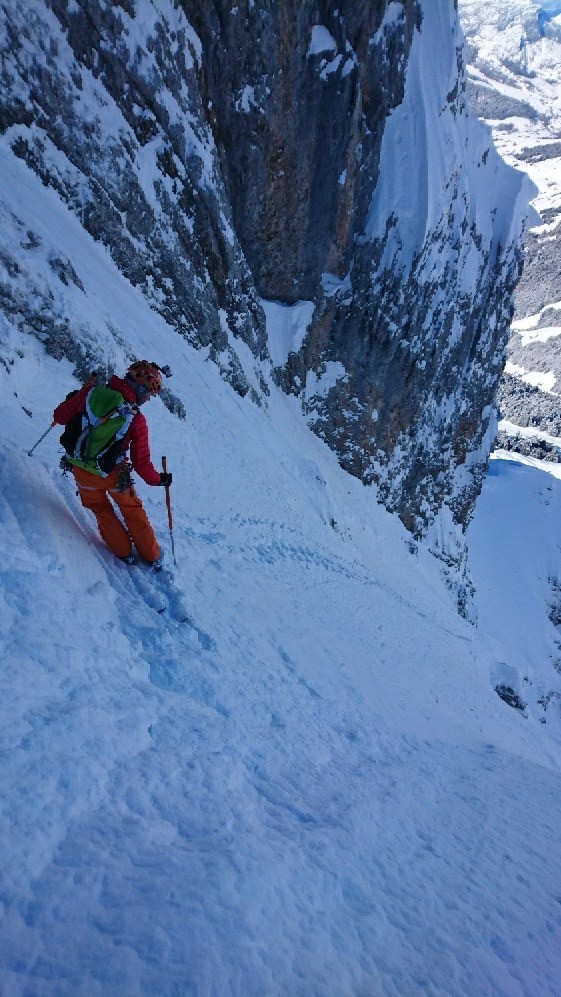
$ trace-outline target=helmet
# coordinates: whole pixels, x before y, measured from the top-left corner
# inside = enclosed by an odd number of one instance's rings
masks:
[[[133,383],[134,386],[152,395],[156,395],[160,393],[162,385],[162,380],[160,372],[157,366],[153,363],[143,360],[138,360],[131,364],[126,373],[126,378]]]

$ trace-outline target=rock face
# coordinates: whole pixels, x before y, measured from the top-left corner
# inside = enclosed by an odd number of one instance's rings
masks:
[[[64,200],[94,239],[105,244],[122,273],[147,296],[151,303],[189,342],[208,349],[236,390],[245,395],[251,388],[233,345],[236,336],[249,344],[256,358],[266,354],[262,311],[255,296],[252,278],[233,230],[211,133],[199,92],[200,44],[189,24],[172,3],[162,3],[160,15],[148,0],[118,4],[89,0],[80,4],[61,0],[30,4],[2,3],[4,26],[0,42],[3,69],[0,126],[5,145]],[[47,317],[55,331],[51,348],[55,351],[62,332],[55,311]],[[27,321],[33,328],[35,316],[27,315]]]
[[[425,532],[439,512],[462,527],[469,518],[495,431],[493,406],[512,310],[511,297],[520,269],[520,239],[526,201],[523,179],[500,161],[485,130],[467,112],[461,38],[454,5],[423,0],[350,0],[344,5],[328,0],[180,1],[43,0],[26,9],[14,0],[0,0],[5,19],[0,37],[3,59],[0,150],[4,157],[18,157],[64,200],[90,234],[105,244],[122,272],[190,343],[206,349],[238,392],[264,401],[272,356],[274,380],[299,398],[312,428],[335,450],[344,469],[378,486],[380,497],[417,536]],[[16,273],[6,245],[0,294],[5,312],[46,333],[47,348],[77,359],[59,304],[38,288],[33,308],[26,290],[34,272]],[[305,303],[306,322],[274,349],[265,325],[274,301],[293,329]],[[73,281],[71,260],[52,250],[50,267],[61,283]],[[21,220],[22,239],[34,240]]]
[[[289,303],[316,297],[324,270],[343,277],[348,271],[355,236],[365,216],[377,180],[384,123],[391,110],[402,100],[408,53],[419,11],[411,0],[402,5],[402,16],[377,46],[372,44],[389,5],[383,0],[367,4],[350,2],[341,15],[337,3],[293,0],[232,4],[223,0],[202,4],[195,0],[182,0],[182,4],[203,45],[207,94],[214,111],[214,135],[219,148],[236,228],[261,296]]]
[[[238,3],[235,8],[220,0],[205,5],[183,0],[183,6],[204,45],[207,94],[215,112],[213,128],[231,200],[236,229],[261,297],[289,304],[310,299],[316,307],[306,335],[275,372],[284,389],[299,395],[311,425],[338,454],[342,466],[366,482],[375,481],[383,501],[400,516],[412,533],[421,533],[445,502],[457,523],[466,523],[484,471],[494,427],[492,402],[502,366],[513,291],[520,270],[520,178],[500,164],[485,134],[470,121],[466,106],[461,43],[452,5],[391,3],[346,4],[344,14],[336,3]]]

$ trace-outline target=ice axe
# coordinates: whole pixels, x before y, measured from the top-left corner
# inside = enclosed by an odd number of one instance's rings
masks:
[[[165,490],[166,502],[168,517],[169,528],[174,565],[177,566],[177,561],[176,561],[174,544],[172,514],[170,498],[169,485],[165,485]],[[164,455],[162,458],[162,469],[164,474],[167,474],[167,460]]]

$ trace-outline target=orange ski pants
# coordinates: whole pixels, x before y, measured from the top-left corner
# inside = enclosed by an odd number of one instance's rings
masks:
[[[151,525],[140,501],[133,488],[128,488],[123,492],[118,491],[117,486],[120,470],[118,464],[105,479],[77,467],[72,468],[82,505],[93,512],[96,518],[100,535],[112,552],[118,557],[126,557],[132,553],[133,543],[142,558],[150,562],[160,557],[160,550]],[[110,499],[116,503],[124,521],[124,526],[116,514]]]

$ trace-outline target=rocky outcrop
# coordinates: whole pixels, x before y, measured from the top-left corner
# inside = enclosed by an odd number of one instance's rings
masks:
[[[555,438],[561,438],[561,415],[558,395],[544,391],[533,385],[527,384],[519,378],[505,373],[502,378],[497,395],[499,410],[501,417],[519,427],[538,430]]]
[[[235,338],[245,341],[258,359],[266,354],[263,315],[255,295],[253,281],[235,235],[208,122],[199,91],[200,45],[191,27],[171,3],[163,4],[160,15],[150,3],[109,4],[103,0],[85,0],[81,3],[52,0],[32,6],[3,2],[4,24],[0,42],[2,61],[2,100],[0,104],[0,132],[12,152],[29,166],[71,208],[94,239],[106,245],[122,273],[145,294],[152,306],[192,344],[207,348],[237,391],[245,395],[251,388],[235,348]]]

